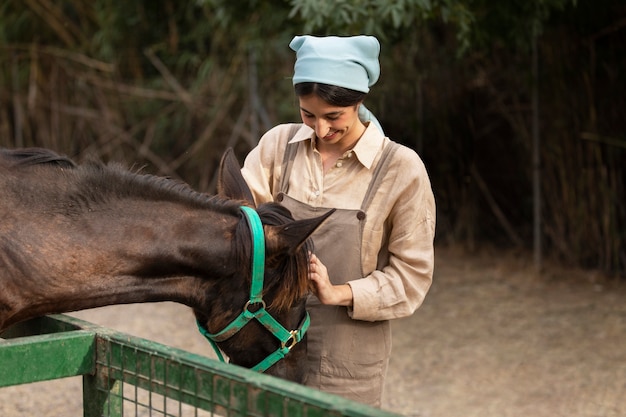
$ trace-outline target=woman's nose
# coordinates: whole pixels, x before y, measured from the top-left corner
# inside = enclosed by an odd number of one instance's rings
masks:
[[[318,119],[315,123],[315,127],[316,135],[321,138],[327,135],[329,131],[329,125],[326,121],[322,119]]]

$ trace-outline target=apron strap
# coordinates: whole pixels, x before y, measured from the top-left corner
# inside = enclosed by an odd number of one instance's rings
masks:
[[[299,142],[292,143],[288,142],[286,146],[282,164],[281,178],[280,182],[279,191],[286,194],[288,191],[289,182],[288,181],[294,160],[296,155]],[[289,134],[290,141],[293,137],[301,127],[301,124],[291,124],[291,130]]]
[[[383,150],[381,157],[377,164],[362,204],[360,213],[363,213],[363,220],[367,215],[367,211],[377,192],[380,184],[383,180],[385,176],[387,168],[392,161],[395,153],[402,145],[399,144],[392,141],[389,141]],[[381,270],[389,263],[389,255],[386,246],[382,245],[377,256],[376,269]],[[361,270],[364,277],[366,275],[365,271]]]
[[[366,213],[376,193],[380,183],[384,177],[384,173],[391,162],[395,153],[401,145],[398,144],[390,140],[384,148],[381,156],[376,166],[365,196],[361,206],[361,211]]]

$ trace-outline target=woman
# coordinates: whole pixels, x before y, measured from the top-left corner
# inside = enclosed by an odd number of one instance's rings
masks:
[[[332,208],[338,209],[313,236],[316,253],[311,255],[309,276],[314,285],[314,293],[307,302],[311,317],[311,327],[308,333],[308,386],[379,407],[391,349],[390,319],[409,316],[420,306],[432,282],[434,255],[435,204],[428,176],[423,163],[415,152],[386,138],[378,122],[364,106],[363,101],[380,73],[378,58],[380,47],[376,38],[368,36],[342,37],[296,36],[289,45],[297,53],[293,82],[303,123],[280,125],[268,131],[246,158],[242,172],[254,195],[256,202],[279,201],[291,210],[295,218],[308,218]]]

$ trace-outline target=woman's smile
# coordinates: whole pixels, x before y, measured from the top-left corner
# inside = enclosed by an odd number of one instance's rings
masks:
[[[322,139],[327,140],[333,140],[338,135],[339,131],[337,130],[331,130],[328,134],[323,137]]]

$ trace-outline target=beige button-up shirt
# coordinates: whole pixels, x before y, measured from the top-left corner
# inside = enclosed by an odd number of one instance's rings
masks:
[[[412,149],[403,146],[395,154],[387,172],[368,210],[363,234],[361,251],[363,278],[347,282],[353,291],[353,308],[351,315],[353,319],[372,321],[385,320],[409,316],[420,306],[432,282],[434,263],[435,201],[424,163]],[[353,149],[347,152],[324,174],[321,156],[315,148],[315,132],[303,124],[291,138],[293,125],[279,125],[268,131],[246,158],[242,173],[251,189],[257,204],[274,200],[279,191],[283,158],[287,142],[300,142],[289,180],[289,196],[314,207],[350,209],[359,210],[384,145],[389,140],[371,123]],[[380,253],[388,253],[388,262],[378,266]],[[333,271],[328,271],[331,279]]]

